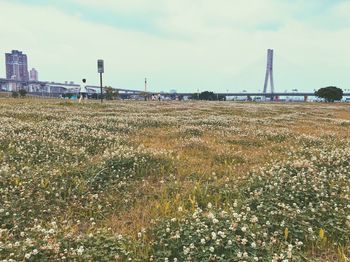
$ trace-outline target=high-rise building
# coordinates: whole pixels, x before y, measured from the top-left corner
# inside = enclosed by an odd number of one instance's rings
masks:
[[[38,81],[38,71],[34,68],[33,67],[30,71],[29,76],[29,80],[32,81]]]
[[[5,54],[6,66],[6,78],[9,79],[14,79],[22,81],[28,81],[29,79],[28,69],[27,56],[20,51],[16,50],[12,50],[11,54],[10,52]]]

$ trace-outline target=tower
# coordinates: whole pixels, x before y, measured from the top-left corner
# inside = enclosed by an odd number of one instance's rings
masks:
[[[34,68],[32,68],[29,73],[29,80],[32,81],[38,81],[38,71]]]
[[[263,93],[266,94],[267,92],[268,82],[270,78],[271,95],[272,94],[274,93],[274,88],[273,71],[273,56],[274,52],[272,49],[268,49],[267,60],[267,65],[266,74],[265,78],[264,89]]]
[[[5,54],[6,62],[6,78],[9,79],[13,79],[23,81],[28,81],[29,79],[28,69],[27,60],[27,55],[26,55],[21,52],[17,50],[12,50],[11,54],[10,52]]]

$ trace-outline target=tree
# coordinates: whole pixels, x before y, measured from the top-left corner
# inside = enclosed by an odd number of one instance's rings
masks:
[[[106,87],[104,88],[105,94],[106,101],[107,100],[111,100],[116,99],[119,95],[119,94],[118,90],[116,90],[111,87]]]
[[[196,100],[207,100],[207,101],[226,100],[226,97],[223,95],[214,94],[213,92],[205,91],[201,93],[200,94],[196,93],[191,96],[191,99]]]
[[[14,91],[12,93],[12,97],[14,98],[18,98],[19,94],[18,92]]]
[[[24,89],[21,89],[19,90],[19,94],[21,97],[25,97],[27,93],[28,92]]]
[[[343,90],[339,88],[333,86],[329,86],[329,87],[322,88],[315,92],[315,94],[317,97],[325,99],[328,102],[340,101],[343,97]]]
[[[208,101],[216,100],[216,96],[213,92],[205,91],[203,92],[199,95],[199,99],[202,100],[210,100]]]

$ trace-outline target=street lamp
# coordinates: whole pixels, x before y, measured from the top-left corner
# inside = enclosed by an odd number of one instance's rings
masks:
[[[103,94],[102,79],[102,75],[104,72],[104,60],[100,59],[97,61],[98,71],[99,75],[100,73],[100,84],[101,100],[101,104],[103,101]]]

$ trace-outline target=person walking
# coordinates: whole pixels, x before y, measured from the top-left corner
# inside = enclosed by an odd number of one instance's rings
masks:
[[[86,98],[87,100],[87,95],[88,91],[87,93],[86,83],[86,79],[82,79],[83,84],[80,86],[79,95],[80,93],[79,103]]]

